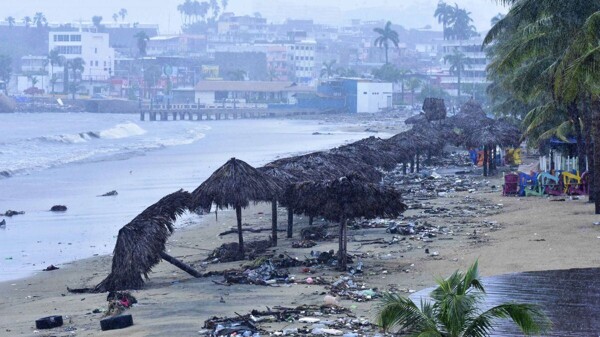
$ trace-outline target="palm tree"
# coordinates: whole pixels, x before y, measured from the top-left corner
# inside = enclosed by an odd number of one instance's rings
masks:
[[[121,8],[118,13],[122,20],[123,21],[124,21],[126,16],[127,16],[128,12],[127,9],[123,8]]]
[[[454,7],[450,6],[443,1],[439,1],[436,9],[434,13],[434,17],[438,18],[438,23],[442,23],[443,27],[443,36],[445,40],[448,39],[448,27],[451,22],[453,18]]]
[[[9,28],[11,28],[15,25],[16,21],[14,17],[10,16],[9,15],[6,19],[7,22],[9,26]]]
[[[386,64],[388,64],[388,55],[389,43],[391,42],[394,46],[398,47],[399,39],[398,34],[395,30],[391,29],[391,25],[392,25],[390,21],[388,21],[384,28],[375,28],[374,31],[380,35],[374,41],[375,46],[384,47],[385,51],[386,60]]]
[[[210,0],[209,5],[210,3],[210,8],[212,9],[213,15],[213,20],[216,20],[218,17],[220,10],[219,4],[217,0]]]
[[[115,13],[112,15],[112,18],[116,24],[118,22],[119,14]]]
[[[465,68],[469,66],[469,59],[461,52],[456,48],[455,48],[452,54],[448,54],[444,56],[444,61],[449,63],[450,67],[449,69],[450,73],[457,76],[457,85],[458,95],[457,95],[459,102],[461,97],[461,76],[465,69]]]
[[[94,26],[95,26],[98,31],[101,29],[101,23],[103,19],[103,17],[101,16],[93,16],[92,18],[92,22]]]
[[[221,0],[221,4],[223,12],[225,11],[228,6],[229,1],[227,0]]]
[[[455,4],[453,11],[451,26],[449,28],[449,37],[458,40],[466,40],[478,35],[475,26],[471,24],[473,21],[470,14],[472,13],[460,8]]]
[[[32,21],[30,17],[29,16],[25,16],[22,20],[26,27],[29,27]]]
[[[36,12],[33,18],[33,24],[35,24],[37,28],[42,28],[47,21],[46,18],[42,12]]]
[[[53,70],[54,65],[55,66],[63,66],[65,62],[64,56],[60,55],[60,54],[57,48],[51,50],[48,55],[48,60],[51,67],[51,78],[54,78],[55,80],[53,83],[51,80],[52,88],[52,93],[54,93],[54,86],[57,80]]]
[[[139,31],[139,32],[134,35],[134,36],[137,40],[137,44],[139,55],[140,57],[146,56],[146,50],[149,39],[148,35],[143,31]]]
[[[482,302],[485,291],[478,274],[478,262],[476,261],[464,274],[459,271],[454,272],[449,278],[437,281],[438,287],[430,294],[434,302],[421,301],[420,306],[411,300],[396,294],[389,293],[384,296],[377,315],[378,324],[387,331],[396,327],[412,336],[443,337],[482,337],[489,336],[493,327],[493,322],[499,319],[510,319],[527,335],[543,333],[550,328],[551,323],[542,310],[532,304],[505,303],[483,311],[479,308]]]
[[[336,61],[337,60],[333,59],[328,62],[323,62],[323,64],[320,73],[320,77],[322,78],[324,77],[328,79],[335,75],[334,64],[335,66]]]
[[[401,87],[401,96],[403,104],[405,104],[405,82],[407,78],[411,75],[412,75],[412,71],[408,69],[399,69],[398,72],[398,80],[400,81]]]
[[[66,81],[65,86],[72,95],[72,99],[75,99],[75,95],[80,88],[80,84],[82,74],[84,73],[85,62],[82,58],[78,57],[71,60],[68,60],[65,66],[65,73],[67,73],[66,69],[69,68],[72,70],[73,77],[73,81],[68,84],[68,86]]]

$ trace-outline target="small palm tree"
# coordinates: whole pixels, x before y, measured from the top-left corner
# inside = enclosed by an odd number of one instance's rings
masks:
[[[34,16],[32,21],[36,26],[38,28],[42,28],[47,22],[47,20],[45,16],[42,12],[36,12]]]
[[[27,16],[25,16],[22,20],[26,27],[29,27],[31,23],[32,22],[31,17]]]
[[[115,12],[112,16],[112,20],[113,19],[115,23],[118,22],[119,15],[116,13]]]
[[[125,16],[126,17],[128,13],[127,9],[123,8],[121,8],[119,12],[120,13],[118,13],[122,20],[123,21],[125,20]]]
[[[422,301],[419,306],[409,299],[395,294],[386,294],[383,298],[381,307],[378,313],[378,324],[386,331],[396,327],[413,336],[442,337],[482,337],[489,336],[492,330],[493,322],[498,319],[510,319],[527,335],[543,333],[550,328],[551,322],[539,307],[529,304],[508,303],[499,305],[484,311],[479,310],[485,291],[478,274],[478,262],[476,261],[464,274],[459,271],[454,272],[449,278],[437,281],[438,287],[430,294],[434,302]]]
[[[320,77],[331,78],[336,73],[334,69],[334,66],[337,60],[333,59],[328,62],[323,62],[323,64],[320,73]]]
[[[16,21],[14,17],[10,16],[9,15],[6,19],[7,22],[9,26],[9,28],[11,28],[15,25]]]
[[[458,98],[460,101],[461,93],[461,77],[466,68],[469,67],[469,59],[461,52],[456,48],[455,48],[452,54],[448,54],[444,56],[444,61],[449,63],[450,67],[449,69],[450,73],[457,76],[457,82]]]
[[[398,47],[399,39],[398,34],[395,30],[391,29],[391,25],[392,25],[390,21],[388,21],[384,28],[375,28],[374,31],[380,35],[375,39],[375,46],[384,47],[385,51],[386,63],[387,65],[389,63],[388,58],[388,52],[390,41],[394,46]]]
[[[448,27],[450,23],[451,23],[453,19],[454,7],[450,6],[443,1],[440,1],[438,4],[434,13],[434,17],[438,18],[438,23],[442,23],[443,27],[443,36],[445,40],[448,39]]]
[[[53,70],[54,66],[63,66],[65,62],[65,60],[64,56],[60,55],[60,54],[57,48],[56,48],[52,50],[51,50],[48,55],[48,61],[51,67],[51,77],[54,78],[56,77]],[[56,82],[56,79],[53,83],[51,80],[52,88],[52,93],[54,93],[54,86]]]

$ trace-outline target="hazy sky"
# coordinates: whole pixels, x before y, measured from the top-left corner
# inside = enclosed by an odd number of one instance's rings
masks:
[[[229,0],[228,11],[234,11],[237,15],[251,14],[258,12],[271,21],[280,22],[289,17],[296,18],[313,18],[318,22],[339,25],[348,23],[350,19],[355,18],[366,20],[390,20],[394,23],[410,28],[417,28],[429,25],[440,27],[432,16],[438,0],[240,0]],[[105,21],[112,21],[112,14],[125,7],[129,14],[125,21],[145,23],[159,23],[162,33],[177,32],[181,24],[181,19],[176,7],[185,0],[107,0],[103,1],[93,0],[0,0],[0,19],[11,15],[19,20],[27,15],[32,16],[39,11],[43,12],[50,22],[79,21],[90,21],[93,15],[102,15]],[[485,30],[489,28],[491,18],[499,12],[506,12],[505,8],[498,6],[494,0],[446,0],[450,4],[456,3],[470,11],[478,29]]]

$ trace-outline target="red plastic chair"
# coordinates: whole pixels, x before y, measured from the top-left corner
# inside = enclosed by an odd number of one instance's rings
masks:
[[[519,193],[519,174],[509,173],[504,176],[503,195],[505,196],[514,195],[518,195]]]

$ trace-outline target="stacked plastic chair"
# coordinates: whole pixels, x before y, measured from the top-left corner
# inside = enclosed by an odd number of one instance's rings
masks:
[[[504,176],[503,195],[507,196],[512,195],[518,195],[519,193],[519,175],[514,173],[509,173]]]

